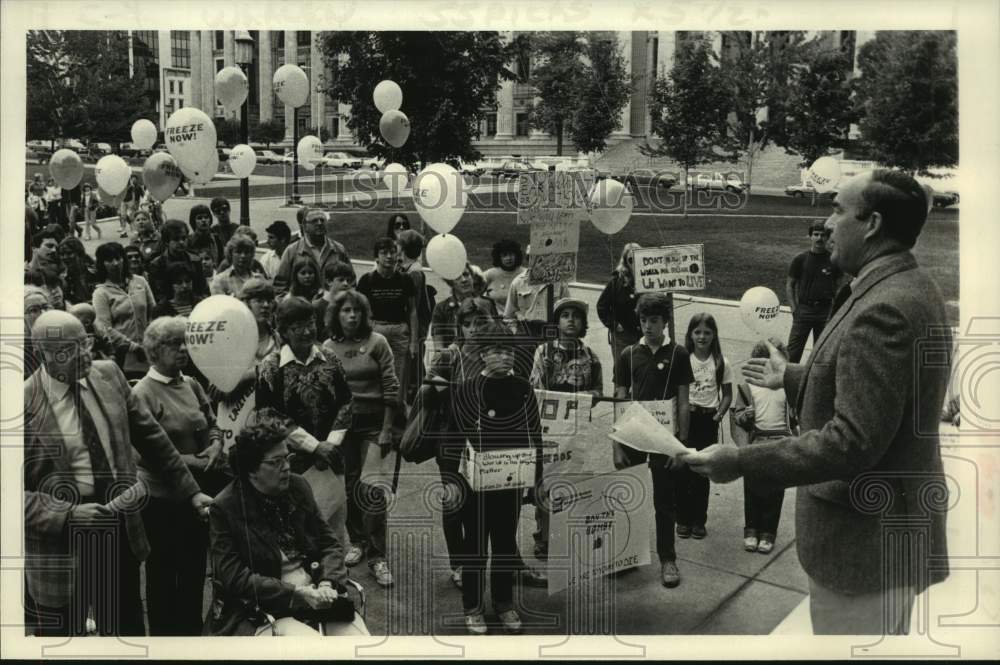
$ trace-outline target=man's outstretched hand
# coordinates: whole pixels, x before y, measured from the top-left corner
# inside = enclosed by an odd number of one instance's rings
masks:
[[[729,483],[740,477],[738,465],[738,448],[732,445],[714,444],[702,450],[678,455],[679,460],[687,464],[695,472],[707,477],[712,481],[718,483]]]
[[[743,366],[742,373],[747,382],[756,386],[777,389],[783,388],[785,371],[788,363],[788,357],[779,350],[771,340],[765,340],[770,354],[770,358],[751,358]]]

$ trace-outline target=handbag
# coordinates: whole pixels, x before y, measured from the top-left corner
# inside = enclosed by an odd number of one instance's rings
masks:
[[[439,436],[447,430],[447,409],[450,393],[449,388],[441,391],[431,385],[423,385],[417,392],[400,443],[400,455],[405,461],[419,464],[436,456],[439,442]]]

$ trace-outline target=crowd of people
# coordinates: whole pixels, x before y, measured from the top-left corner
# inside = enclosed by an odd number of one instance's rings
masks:
[[[232,222],[226,198],[192,206],[187,222],[153,215],[138,192],[122,204],[123,229],[133,229],[130,243],[103,242],[91,258],[58,204],[40,212],[34,183],[25,209],[31,249],[25,264],[25,394],[30,448],[59,434],[66,445],[25,462],[27,553],[72,554],[76,571],[96,571],[99,554],[83,546],[70,550],[73,530],[120,523],[129,535],[117,543],[129,583],[110,585],[120,612],[108,612],[98,584],[74,588],[72,577],[40,567],[27,570],[29,633],[84,634],[91,619],[101,634],[143,634],[137,570],[144,560],[148,627],[150,635],[351,633],[353,598],[347,570],[364,560],[378,586],[395,584],[386,541],[386,507],[398,473],[400,437],[410,420],[428,415],[419,394],[431,386],[442,427],[435,452],[443,489],[441,519],[451,570],[470,634],[486,634],[486,588],[500,626],[510,635],[522,631],[513,585],[546,586],[546,574],[526,563],[516,536],[523,503],[535,506],[534,559],[548,560],[548,500],[541,486],[528,490],[473,491],[459,469],[465,449],[542,447],[536,389],[604,396],[604,371],[596,353],[583,341],[591,324],[588,304],[571,296],[567,283],[554,284],[550,304],[544,285],[530,284],[525,264],[531,249],[508,239],[495,243],[488,271],[469,263],[440,300],[421,267],[424,239],[401,213],[390,216],[385,234],[372,238],[373,269],[359,277],[325,210],[303,207],[298,212],[299,238],[283,220],[266,228],[267,251],[258,257],[256,232]],[[638,245],[630,242],[596,306],[613,352],[613,400],[675,400],[677,438],[694,452],[691,463],[613,443],[614,468],[649,464],[661,584],[669,589],[681,584],[674,538],[706,538],[713,461],[723,419],[731,408],[752,449],[796,439],[794,394],[770,379],[738,386],[711,313],[693,315],[681,344],[665,333],[674,313],[666,294],[636,294],[632,256]],[[203,298],[227,294],[245,302],[258,326],[256,357],[237,389],[222,393],[189,361],[185,339],[186,318]],[[762,472],[746,478],[744,549],[770,555],[776,541],[784,488],[789,484]],[[215,417],[217,407],[253,385],[257,416],[226,451]],[[140,514],[110,509],[131,479],[150,488]],[[207,556],[214,595],[207,618],[202,616]],[[762,364],[785,352],[762,344],[753,351]],[[75,480],[71,493],[52,489],[67,470]],[[65,620],[57,626],[43,620],[50,609]],[[909,192],[909,183],[891,182],[887,188]]]

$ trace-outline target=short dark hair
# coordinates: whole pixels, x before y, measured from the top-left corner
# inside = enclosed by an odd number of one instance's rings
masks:
[[[42,230],[37,233],[32,235],[32,246],[36,248],[40,246],[44,240],[51,238],[55,240],[58,245],[65,238],[65,234],[60,226],[53,224],[45,225]]]
[[[344,305],[350,301],[361,310],[361,318],[358,330],[358,339],[368,338],[372,331],[370,322],[371,318],[371,309],[369,301],[365,295],[354,289],[348,289],[337,294],[325,312],[324,323],[331,338],[343,338],[344,334],[339,318],[340,313]]]
[[[275,297],[275,291],[273,286],[269,280],[258,277],[252,277],[245,282],[240,292],[240,300],[246,303],[253,299],[262,299],[273,300]]]
[[[191,209],[189,213],[189,225],[192,231],[196,230],[195,218],[200,215],[207,215],[211,223],[212,212],[209,207],[203,204],[196,204]]]
[[[292,428],[287,418],[274,409],[269,407],[259,410],[256,414],[256,422],[243,428],[236,438],[235,442],[229,451],[228,458],[232,472],[238,479],[245,479],[252,473],[258,470],[267,452],[286,439]]]
[[[351,263],[340,261],[336,261],[326,265],[323,271],[323,276],[327,283],[338,277],[349,279],[356,281],[357,277],[356,271]]]
[[[282,336],[286,335],[288,329],[292,326],[302,322],[311,321],[315,322],[315,310],[309,301],[303,298],[296,296],[287,296],[279,302],[276,311],[277,330]]]
[[[311,297],[301,291],[302,286],[298,279],[298,273],[304,266],[312,269],[315,277],[312,289],[313,293],[320,291],[321,273],[321,269],[313,256],[307,253],[295,255],[292,265],[291,271],[289,275],[289,293],[296,296]]]
[[[227,198],[223,197],[214,197],[210,203],[210,208],[212,212],[217,214],[218,211],[224,206],[231,209],[230,203]]]
[[[670,300],[666,294],[662,293],[645,293],[640,296],[636,305],[636,313],[637,317],[662,316],[665,320],[669,320],[671,316],[671,307]]]
[[[291,240],[291,230],[287,223],[281,220],[274,220],[265,230],[265,232],[273,235],[285,241]]]
[[[492,258],[492,265],[495,267],[501,267],[501,256],[506,253],[515,253],[515,268],[520,267],[523,262],[524,254],[520,245],[517,241],[510,239],[503,239],[493,244],[491,252]]]
[[[481,353],[491,348],[501,347],[506,348],[514,348],[516,345],[516,340],[513,334],[507,328],[495,320],[488,326],[474,333],[470,341],[477,352]]]
[[[174,219],[167,219],[161,228],[161,238],[165,243],[173,240],[185,240],[189,234],[187,226],[182,220]]]
[[[824,221],[818,221],[811,223],[808,229],[807,235],[809,236],[818,231],[827,234],[828,232]]]
[[[397,250],[395,242],[392,237],[383,237],[376,239],[374,244],[373,255],[376,259],[380,251],[390,251],[394,254]]]
[[[425,238],[418,232],[412,229],[407,229],[399,233],[396,237],[396,241],[402,250],[404,255],[410,259],[418,259],[425,244]]]
[[[177,263],[171,265],[167,275],[167,280],[170,285],[175,284],[185,280],[194,282],[194,272],[187,264],[181,263]]]
[[[883,219],[882,230],[883,237],[897,241],[909,249],[914,246],[927,218],[927,195],[923,188],[914,178],[900,171],[885,169],[876,169],[861,194],[862,204],[856,218],[862,221],[877,211]]]
[[[125,259],[125,248],[119,243],[114,241],[110,241],[97,246],[95,253],[95,263],[96,277],[99,283],[108,280],[108,274],[104,262],[117,258],[123,259],[123,276],[127,279],[130,274],[128,263]]]

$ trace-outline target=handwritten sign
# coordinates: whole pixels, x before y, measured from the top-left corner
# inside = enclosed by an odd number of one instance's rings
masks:
[[[223,439],[223,446],[226,451],[235,443],[235,437],[246,427],[251,423],[250,417],[255,413],[255,386],[251,381],[246,389],[231,399],[220,402],[218,407],[216,423],[221,432]]]
[[[621,570],[650,564],[649,538],[652,501],[642,500],[648,493],[636,467],[577,481],[571,489],[561,488],[553,491],[550,527],[549,576],[548,593],[551,595]]]
[[[555,283],[574,280],[576,275],[577,257],[577,252],[563,252],[565,253],[536,255],[532,253],[529,259],[528,274],[528,283],[532,285]]]
[[[544,448],[542,456],[543,472],[543,479],[549,479],[564,475],[583,472],[584,462],[584,451],[581,446],[581,435],[590,427],[592,396],[588,393],[572,393],[536,390],[536,398],[539,408],[542,439]]]
[[[590,191],[594,184],[595,178],[593,172],[560,172],[531,172],[520,175],[518,183],[518,224],[532,224],[538,221],[552,221],[555,217],[553,211],[564,213],[563,218],[581,220],[586,220]]]
[[[706,285],[705,280],[704,245],[699,244],[640,249],[634,251],[635,270],[637,274],[636,285],[636,293],[699,290],[704,289]]]
[[[676,430],[675,426],[677,409],[675,398],[665,400],[646,400],[636,401],[657,420],[656,421],[672,432]],[[614,404],[615,412],[615,421],[620,420],[629,407],[636,402],[618,402]]]
[[[461,461],[459,471],[467,480],[472,490],[478,492],[511,489],[521,489],[534,485],[537,456],[535,448],[517,448],[476,451],[471,444],[467,444],[466,450]]]
[[[577,221],[555,220],[533,223],[530,232],[531,255],[557,254],[570,252],[576,253],[578,249],[580,227]]]

